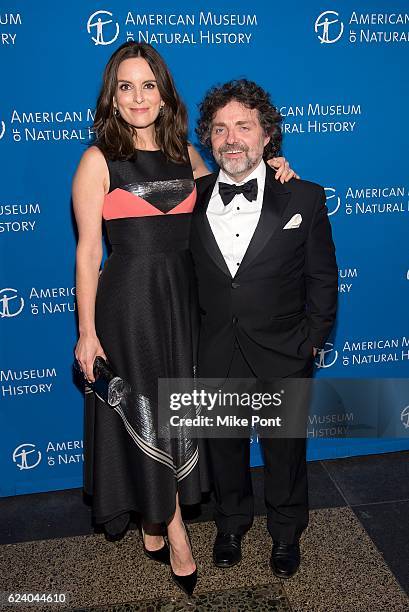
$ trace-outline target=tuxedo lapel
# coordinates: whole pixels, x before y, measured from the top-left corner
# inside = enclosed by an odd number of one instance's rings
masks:
[[[206,214],[208,205],[217,179],[217,174],[215,174],[214,178],[207,187],[205,191],[201,194],[198,204],[198,208],[196,214],[196,220],[199,237],[208,253],[216,265],[220,268],[222,272],[231,277],[230,272],[211,229],[211,227]]]
[[[264,247],[269,240],[280,226],[283,214],[289,202],[291,195],[286,186],[275,180],[273,171],[267,166],[262,208],[259,221],[250,242],[246,252],[237,271],[236,277],[245,269],[247,268]]]

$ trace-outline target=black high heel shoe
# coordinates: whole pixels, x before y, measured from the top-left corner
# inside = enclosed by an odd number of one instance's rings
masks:
[[[198,575],[197,567],[191,574],[182,576],[175,574],[172,567],[170,562],[171,575],[172,579],[177,586],[190,597],[193,593],[196,586]],[[190,537],[184,525],[185,532],[188,538],[190,546],[191,547]]]
[[[182,576],[175,574],[171,567],[171,574],[172,578],[176,585],[190,597],[193,593],[196,586],[198,574],[197,571],[197,567],[194,572],[188,575]]]
[[[148,550],[145,545],[144,540],[145,531],[141,527],[142,541],[144,554],[150,559],[157,562],[167,565],[170,565],[170,552],[169,547],[166,541],[164,539],[164,546],[158,550],[152,551]]]

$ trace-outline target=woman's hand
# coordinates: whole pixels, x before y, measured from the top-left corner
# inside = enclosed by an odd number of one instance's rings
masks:
[[[276,180],[280,180],[281,183],[288,182],[290,179],[295,178],[300,179],[299,175],[295,173],[295,171],[290,168],[289,164],[284,157],[278,157],[268,160],[267,162],[269,166],[276,170],[275,177]]]
[[[90,382],[94,382],[95,378],[93,372],[93,365],[96,357],[100,356],[106,359],[106,356],[96,335],[89,335],[81,334],[75,349],[75,356],[86,379]]]

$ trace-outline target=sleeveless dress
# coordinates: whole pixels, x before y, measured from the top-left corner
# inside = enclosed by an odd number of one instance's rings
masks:
[[[110,177],[110,189],[105,198],[103,209],[104,225],[112,251],[100,276],[96,296],[95,319],[97,335],[115,373],[131,385],[131,392],[117,408],[112,408],[99,399],[88,386],[85,397],[84,468],[84,491],[92,497],[94,522],[105,524],[105,530],[114,535],[126,526],[131,510],[140,513],[147,522],[163,523],[174,513],[176,492],[182,505],[200,503],[201,490],[208,488],[199,472],[199,450],[197,440],[190,439],[182,429],[176,437],[159,438],[157,418],[158,378],[192,378],[195,373],[197,322],[197,308],[193,268],[189,247],[190,222],[196,199],[196,190],[190,163],[182,164],[168,161],[162,151],[137,151],[132,159],[125,161],[107,161]]]

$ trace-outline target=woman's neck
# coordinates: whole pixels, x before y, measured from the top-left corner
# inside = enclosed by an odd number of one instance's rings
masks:
[[[136,149],[149,151],[158,150],[159,148],[156,142],[155,135],[156,137],[155,130],[148,128],[144,130],[137,130],[137,132],[134,136],[134,144]]]

